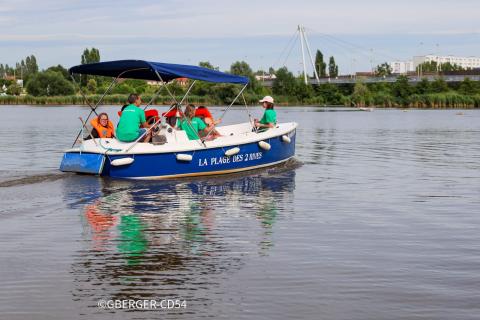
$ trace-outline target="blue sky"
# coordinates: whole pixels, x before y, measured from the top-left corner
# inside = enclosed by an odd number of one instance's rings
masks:
[[[247,60],[254,70],[273,66],[277,68],[285,64],[297,73],[301,68],[300,44],[297,40],[289,56],[286,48],[299,23],[305,26],[312,50],[321,49],[326,56],[334,55],[342,73],[371,69],[371,65],[396,59],[409,59],[414,55],[433,53],[472,56],[480,56],[480,2],[471,0],[443,1],[420,0],[386,1],[369,0],[359,1],[346,0],[328,1],[281,1],[265,0],[223,1],[209,0],[197,1],[175,0],[139,1],[63,0],[0,0],[0,63],[12,64],[30,54],[35,54],[42,69],[57,63],[69,67],[79,63],[82,50],[87,47],[95,47],[99,49],[103,60],[135,58],[177,63],[194,64],[207,60],[224,70],[237,60]]]

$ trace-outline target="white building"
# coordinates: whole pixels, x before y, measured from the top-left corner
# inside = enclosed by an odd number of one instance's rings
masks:
[[[408,72],[415,71],[415,69],[413,61],[394,61],[389,63],[390,66],[393,74],[404,74]]]
[[[459,65],[463,68],[468,69],[480,68],[480,57],[463,57],[447,56],[427,55],[424,56],[417,56],[413,57],[413,62],[414,68],[421,64],[425,62],[430,62],[434,61],[438,64],[442,64],[447,63]]]

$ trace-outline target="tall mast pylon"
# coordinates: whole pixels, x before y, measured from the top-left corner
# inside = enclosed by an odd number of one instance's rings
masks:
[[[310,60],[310,62],[314,71],[314,75],[317,81],[318,84],[319,80],[319,76],[316,68],[314,62],[312,54],[310,48],[306,35],[304,26],[298,25],[298,29],[301,42],[302,56],[302,60],[304,72],[304,78],[305,84],[308,84],[308,80],[307,76],[306,65],[305,59],[304,44],[305,43]]]
[[[304,72],[304,78],[305,84],[308,84],[308,82],[306,68],[305,57],[304,46],[303,27],[299,25],[298,24],[298,29],[301,43],[302,59],[303,68]]]

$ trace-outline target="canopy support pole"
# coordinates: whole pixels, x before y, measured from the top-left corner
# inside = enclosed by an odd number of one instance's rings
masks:
[[[188,95],[193,87],[197,80],[194,80],[190,86],[189,87],[187,91],[182,99],[179,104],[181,105]]]
[[[187,92],[182,99],[180,103],[177,101],[175,97],[168,88],[169,87],[165,86],[169,94],[173,99],[174,100],[176,105],[180,112],[180,114],[182,114],[181,103],[183,103],[184,100],[193,86],[196,81],[195,79],[194,81],[190,87]],[[161,76],[156,69],[155,72],[156,73],[158,78],[163,82],[163,80]],[[191,129],[195,132],[195,131],[191,124],[187,120],[187,122]],[[201,143],[204,147],[205,145],[203,141],[202,140]],[[201,139],[198,133],[196,134],[199,139]],[[184,114],[182,118],[185,119],[185,118]],[[148,131],[145,133],[146,134]]]
[[[167,112],[171,111],[176,105],[180,112],[181,110],[181,105],[193,87],[193,86],[196,82],[196,80],[194,80],[180,102],[177,101],[175,97],[170,91],[166,85],[165,86],[166,89],[169,94],[175,102]],[[133,148],[138,142],[156,126],[161,121],[161,117],[159,117],[159,118],[151,127],[147,129],[147,131],[138,138],[134,142],[126,151],[127,152]],[[158,72],[158,71],[155,70],[155,72],[162,83],[165,83]],[[193,128],[190,123],[187,122],[194,132]],[[204,146],[206,145],[202,142],[200,143]],[[200,138],[197,133],[197,136],[200,140]]]
[[[251,114],[250,112],[245,98],[243,92],[242,95],[241,95],[244,102],[245,108],[246,108],[249,119],[249,121],[252,126],[252,127],[255,131],[256,133],[258,130],[258,128],[254,126],[254,120],[253,122]]]
[[[84,100],[89,107],[93,110],[94,108],[87,98],[81,87],[76,81],[72,73],[71,75],[70,75],[73,82],[78,88],[80,93],[84,99]],[[94,111],[97,116],[99,115]]]
[[[225,110],[219,119],[222,120],[226,113],[230,108],[236,101],[246,88],[248,85],[248,83],[244,85],[244,86],[237,95],[231,103]],[[207,134],[203,139],[206,140],[211,133],[214,129],[214,127],[212,127]]]
[[[114,78],[110,85],[96,104],[92,107],[90,103],[89,103],[80,86],[79,87],[81,93],[88,105],[90,106],[91,110],[87,117],[85,121],[86,124],[93,112],[94,113],[98,116],[96,110],[98,106],[106,95],[111,89],[116,82],[118,78],[117,76],[116,78]],[[74,146],[78,139],[82,131],[82,128],[73,142],[72,147]],[[73,74],[72,77],[73,79]]]
[[[79,88],[80,91],[82,95],[86,100],[87,104],[90,106],[91,110],[85,121],[86,124],[87,122],[90,117],[92,113],[94,113],[98,116],[96,110],[99,105],[103,100],[107,93],[111,90],[118,79],[126,73],[133,71],[148,69],[149,68],[137,68],[135,69],[127,70],[122,72],[114,78],[113,79],[111,83],[107,89],[103,94],[97,103],[92,107],[91,105],[86,98],[80,86],[76,83],[72,73],[71,76],[72,78]],[[78,139],[82,131],[82,129],[81,129],[73,143],[72,145],[72,149]]]
[[[161,89],[165,86],[167,85],[162,82],[161,81],[161,85],[159,89],[154,95],[151,99],[145,106],[143,109],[145,111],[147,107],[151,105],[158,96],[160,93]]]
[[[157,98],[160,93],[161,89],[165,86],[165,88],[168,84],[162,81],[160,81],[161,83],[161,85],[159,89],[152,98],[146,105],[143,110],[146,110],[147,107],[151,105],[156,98]],[[180,104],[182,103],[190,91],[196,81],[195,79],[194,81],[189,88],[187,92],[180,102]]]

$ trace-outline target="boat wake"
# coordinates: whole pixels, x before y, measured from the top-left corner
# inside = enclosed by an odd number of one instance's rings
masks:
[[[70,176],[69,174],[61,173],[46,173],[42,174],[37,174],[29,176],[11,178],[4,181],[0,181],[0,188],[4,188],[9,187],[26,185],[38,183],[45,182],[55,181]]]

